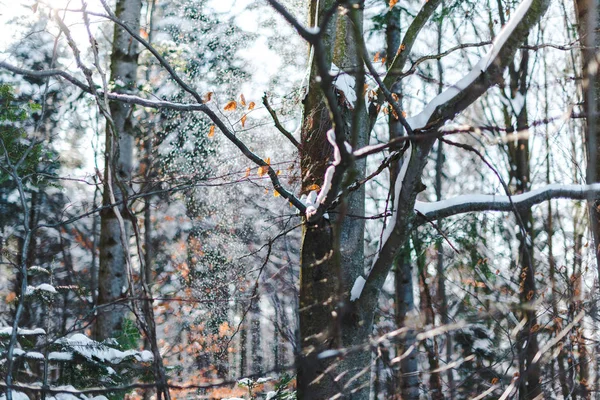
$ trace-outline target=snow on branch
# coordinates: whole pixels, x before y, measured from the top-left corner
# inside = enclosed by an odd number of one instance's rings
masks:
[[[407,120],[413,130],[423,129],[431,120],[434,114],[439,107],[443,106],[453,100],[459,95],[476,82],[478,78],[493,66],[494,62],[500,55],[501,51],[505,46],[523,20],[533,4],[533,0],[524,0],[517,8],[509,21],[495,38],[490,49],[485,56],[481,58],[468,74],[467,74],[456,83],[430,101],[424,109],[418,115],[408,118]]]
[[[491,87],[501,81],[507,65],[513,61],[515,53],[531,30],[539,21],[550,5],[550,0],[523,0],[508,22],[494,41],[488,54],[480,59],[476,66],[456,84],[433,99],[422,112],[407,120],[414,131],[424,128],[435,131],[447,121],[468,107]],[[411,141],[415,148],[415,154],[408,162],[407,169],[399,195],[395,199],[394,210],[395,228],[389,231],[389,236],[383,238],[365,283],[362,296],[356,301],[367,307],[374,307],[379,293],[393,264],[394,259],[414,228],[413,221],[416,196],[427,157],[435,141],[433,140]],[[478,207],[482,209],[490,209],[489,202],[494,202],[494,198],[487,198],[488,202],[476,201],[468,207],[462,205],[464,201],[455,206],[455,214],[460,209],[466,211],[476,211]],[[526,201],[540,200],[534,194],[526,194],[524,198],[518,198],[524,205]],[[585,199],[586,192],[573,193],[567,190],[566,197],[576,196]],[[509,208],[510,202],[493,203],[496,208]],[[426,216],[434,215],[435,209],[428,210],[421,206]],[[424,133],[420,132],[413,137],[418,137]]]
[[[415,204],[415,210],[429,220],[437,220],[464,213],[482,211],[513,211],[513,205],[518,209],[525,209],[549,200],[559,198],[577,200],[586,200],[592,198],[600,197],[600,184],[584,185],[573,185],[551,184],[544,187],[540,188],[521,194],[509,197],[504,195],[485,195],[481,194],[469,195],[463,195],[448,199],[436,202],[425,202],[417,201]]]

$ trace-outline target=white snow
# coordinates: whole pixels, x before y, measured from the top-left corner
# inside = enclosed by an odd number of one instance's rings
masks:
[[[73,359],[73,354],[69,352],[50,352],[48,356],[49,361],[50,360],[61,361],[69,361]]]
[[[98,360],[115,364],[119,363],[124,359],[128,357],[133,356],[136,360],[144,362],[151,361],[153,358],[152,353],[146,350],[141,352],[134,350],[121,351],[107,346],[101,343],[95,341],[82,334],[78,333],[68,338],[60,340],[59,343],[67,345],[73,349],[73,351],[90,360]]]
[[[19,348],[14,348],[13,351],[13,355],[16,356],[21,356],[25,354],[25,351]]]
[[[321,204],[324,202],[329,191],[331,189],[333,176],[335,172],[335,166],[333,165],[327,168],[324,178],[323,185],[318,195],[316,201],[316,205]]]
[[[12,393],[12,399],[15,400],[29,400],[29,397],[25,394],[24,393],[13,390]],[[6,394],[2,394],[1,396],[0,394],[0,400],[6,400]]]
[[[327,350],[326,350],[318,354],[317,358],[320,359],[330,358],[333,357],[337,356],[340,352],[339,350],[331,349]]]
[[[50,293],[56,294],[57,292],[54,286],[44,283],[45,284],[41,284],[36,287],[36,290],[49,292]]]
[[[243,378],[237,381],[238,385],[243,386],[250,386],[254,383],[252,379],[248,378]]]
[[[359,276],[355,281],[351,291],[350,301],[355,301],[360,298],[363,289],[366,282],[365,278],[363,276]]]
[[[383,233],[382,240],[379,247],[381,249],[388,239],[392,233],[395,228],[398,208],[397,204],[400,196],[402,185],[409,164],[411,159],[412,151],[412,145],[409,141],[409,144],[403,156],[401,169],[397,176],[395,183],[395,192],[394,201],[392,204],[392,215],[388,221],[384,232]],[[377,258],[376,256],[374,262],[375,262]]]
[[[149,362],[153,361],[154,357],[151,351],[145,350],[143,350],[143,351],[139,353],[140,354],[136,356],[136,360],[137,359],[142,362]]]
[[[45,283],[37,286],[36,287],[32,286],[28,286],[26,291],[26,295],[31,295],[35,293],[36,291],[40,291],[47,292],[52,294],[56,294],[58,293],[54,287],[54,286]]]
[[[76,388],[71,385],[64,385],[62,386],[52,387],[53,390],[61,391],[65,391],[65,393],[59,393],[53,396],[47,396],[46,399],[49,400],[83,400],[81,399],[88,400],[108,400],[106,396],[101,395],[90,397],[80,393]]]
[[[388,144],[374,144],[376,145],[371,145],[365,146],[355,151],[353,154],[355,158],[359,158],[363,156],[365,154],[372,151],[380,151],[387,147],[385,146]]]
[[[571,193],[584,194],[589,191],[595,191],[600,190],[600,184],[584,185],[560,184],[550,184],[540,188],[521,194],[509,197],[505,195],[500,195],[490,194],[492,195],[478,194],[462,195],[452,198],[435,202],[425,202],[417,201],[415,204],[415,210],[427,216],[428,214],[437,212],[441,210],[465,204],[477,205],[494,203],[500,205],[510,205],[510,199],[515,204],[527,201],[533,197],[548,191],[558,191],[566,194]]]
[[[336,167],[341,161],[341,154],[336,142],[336,136],[334,130],[330,129],[327,133],[327,138],[334,150],[334,159],[332,165],[327,168],[325,174],[323,184],[315,201],[310,203],[309,200],[312,200],[311,195],[313,192],[309,193],[307,200],[307,205],[310,204],[307,208],[305,212],[306,217],[309,218],[316,213],[316,209],[315,208],[324,203],[329,191],[332,186],[332,182]],[[352,147],[348,145],[347,148],[350,147],[350,151]]]
[[[30,329],[26,329],[18,328],[17,334],[20,335],[24,336],[35,335],[44,335],[46,334],[45,330],[41,328],[37,328],[32,330]],[[1,327],[0,330],[0,335],[11,335],[12,333],[12,327]]]
[[[514,12],[512,17],[495,38],[490,49],[486,55],[481,58],[471,71],[456,83],[430,101],[424,109],[420,113],[415,116],[408,118],[407,121],[413,130],[424,128],[437,108],[451,100],[462,91],[469,86],[484,72],[485,72],[498,55],[503,46],[529,9],[533,0],[523,0]]]
[[[459,124],[451,123],[447,123],[438,129],[438,131],[443,133],[446,132],[467,131],[471,129],[471,125]]]
[[[278,393],[274,391],[271,391],[267,392],[265,400],[270,400],[274,399],[277,394]]]
[[[336,135],[334,130],[330,129],[327,133],[327,138],[334,150],[334,158],[333,165],[336,166],[340,164],[341,160],[341,155],[339,147],[337,146],[336,139]]]
[[[38,352],[28,352],[26,353],[25,353],[24,357],[29,359],[42,360],[44,359],[44,355],[42,353]]]
[[[353,108],[357,99],[355,90],[356,83],[354,78],[348,74],[342,71],[332,62],[330,73],[334,78],[334,85],[337,89],[343,93],[350,104]]]
[[[346,141],[345,140],[344,145],[346,149],[347,153],[352,154],[353,150],[352,146]]]
[[[502,103],[509,107],[513,112],[514,114],[518,116],[522,110],[525,104],[525,97],[522,93],[518,92],[517,93],[514,99],[509,98],[507,99],[503,97],[500,98]]]
[[[28,268],[29,273],[30,272],[37,272],[50,275],[49,274],[51,273],[48,270],[42,267],[36,266],[32,266]]]

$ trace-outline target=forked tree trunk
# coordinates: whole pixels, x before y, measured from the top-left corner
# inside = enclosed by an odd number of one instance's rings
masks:
[[[331,398],[368,399],[371,361],[371,349],[367,346],[379,294],[393,261],[411,233],[415,216],[413,210],[418,192],[422,190],[421,175],[435,140],[426,137],[412,143],[405,155],[407,166],[395,205],[395,225],[374,261],[360,297],[350,302],[349,293],[357,276],[363,271],[362,259],[356,254],[344,254],[351,249],[362,250],[363,232],[352,231],[352,235],[343,233],[347,226],[360,230],[361,224],[352,224],[352,218],[343,219],[332,213],[332,220],[324,218],[304,224],[301,257],[299,320],[301,351],[297,358],[298,378],[298,398],[303,399],[326,399]],[[428,119],[428,129],[436,130],[446,120],[463,110],[501,78],[502,73],[531,27],[537,23],[549,5],[548,0],[533,0],[512,33],[502,45],[493,63],[489,65],[481,79],[472,82],[463,90],[438,107]],[[331,124],[328,111],[322,100],[314,64],[312,63],[308,93],[306,97],[300,151],[303,194],[309,192],[313,184],[321,186],[331,147],[324,138]],[[351,67],[348,71],[360,71],[361,64],[356,64],[356,41],[351,37],[354,25],[350,24],[348,15],[355,16],[361,10],[352,7],[347,14],[335,14],[327,29],[319,30],[320,46],[327,50],[316,57],[325,57],[325,64],[333,61],[343,69]],[[319,2],[312,0],[311,5],[311,17],[314,25],[323,11],[332,8],[333,0]],[[350,199],[336,210],[346,214],[360,217],[364,212],[360,207],[361,202],[354,202]],[[359,119],[358,140],[351,140],[354,145],[360,144],[360,136],[367,136],[360,116],[355,122]],[[344,115],[351,115],[351,110],[339,95],[341,104],[337,105]],[[430,1],[422,8],[428,10],[440,2]],[[347,131],[346,126],[336,126],[336,134]],[[349,350],[340,357],[338,351],[324,352],[341,348]],[[425,17],[420,13],[414,21],[427,20],[431,14]],[[345,241],[356,237],[360,241],[351,245]]]
[[[519,399],[524,400],[534,399],[541,394],[541,378],[540,364],[531,362],[539,350],[537,335],[538,328],[535,303],[537,299],[534,259],[534,239],[533,218],[531,208],[519,210],[517,218],[520,229],[519,238],[519,279],[520,285],[519,292],[522,311],[521,316],[526,322],[518,336],[519,360]],[[529,63],[528,50],[522,50],[520,64],[512,63],[508,68],[510,78],[507,95],[511,100],[512,107],[505,107],[504,112],[508,135],[516,134],[518,138],[508,141],[508,148],[511,180],[515,182],[516,193],[526,193],[530,188],[529,147],[527,105],[526,99],[528,84],[527,80]]]
[[[122,329],[122,324],[128,308],[124,302],[118,302],[123,298],[128,287],[127,254],[129,250],[121,239],[121,227],[113,208],[106,208],[101,214],[100,255],[98,291],[98,315],[95,328],[96,339],[101,340],[116,336]],[[128,187],[132,175],[134,138],[132,122],[132,106],[123,102],[111,101],[110,110],[116,132],[113,138],[108,128],[107,130],[103,205],[111,204],[109,196],[109,184],[111,185],[115,200],[120,202],[126,195],[121,189]],[[126,31],[115,24],[111,60],[110,80],[116,84],[115,92],[130,92],[135,90],[138,61],[137,43]],[[117,0],[115,13],[118,19],[124,22],[136,33],[140,29],[141,0]],[[129,239],[130,223],[126,212],[122,212],[125,223],[125,237]]]

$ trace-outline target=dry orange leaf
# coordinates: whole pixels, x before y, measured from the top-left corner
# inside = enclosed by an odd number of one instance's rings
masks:
[[[273,193],[274,197],[280,197],[280,193],[278,191],[274,189]]]
[[[271,159],[270,161],[270,157],[269,157],[264,160],[267,165],[270,165]]]
[[[204,102],[208,102],[211,101],[213,93],[214,92],[207,92],[204,96],[203,98]]]
[[[232,100],[227,103],[224,108],[225,111],[234,111],[237,107],[237,102]]]
[[[252,110],[254,109],[256,105],[255,102],[253,102],[253,101],[249,103],[248,106],[248,110]]]
[[[240,97],[240,102],[242,106],[246,106],[246,102],[245,98],[243,94],[241,94]]]
[[[251,169],[249,166],[246,170],[245,176],[246,178],[250,176]]]
[[[242,127],[245,127],[245,124],[247,117],[248,116],[244,115],[241,118],[241,123]]]
[[[396,4],[397,4],[398,0],[390,0],[389,2],[389,6],[391,10]]]
[[[6,303],[9,303],[16,299],[17,296],[15,292],[10,292],[5,298]]]
[[[377,52],[374,56],[373,62],[378,62],[380,59],[380,52]]]
[[[213,125],[212,124],[209,130],[208,136],[209,138],[213,138],[215,134],[215,126]]]
[[[311,191],[318,191],[320,190],[320,186],[316,184],[314,184],[310,185],[310,186],[306,188],[306,190]]]
[[[276,175],[281,175],[281,170],[277,170],[276,173]]]

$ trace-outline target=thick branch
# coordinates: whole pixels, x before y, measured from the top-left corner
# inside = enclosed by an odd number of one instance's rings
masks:
[[[437,220],[460,214],[472,212],[491,211],[505,211],[510,212],[514,210],[510,200],[518,210],[527,209],[533,206],[549,200],[559,198],[577,200],[587,200],[589,196],[596,197],[600,197],[600,183],[589,185],[573,185],[553,184],[525,193],[509,197],[504,195],[487,195],[479,194],[458,196],[453,198],[436,202],[423,202],[417,201],[415,204],[415,210],[429,220]]]
[[[425,25],[435,10],[442,2],[441,0],[431,0],[426,2],[412,22],[403,38],[401,46],[390,66],[382,85],[377,93],[377,98],[375,103],[371,104],[369,111],[371,130],[374,125],[378,115],[379,109],[384,102],[386,98],[381,89],[381,87],[391,88],[395,81],[399,78],[396,77],[401,74],[413,46],[421,30]]]
[[[524,0],[514,13],[512,18],[496,38],[488,54],[477,63],[474,69],[455,85],[433,99],[420,114],[407,120],[413,129],[430,131],[439,128],[444,122],[463,110],[475,101],[492,86],[500,80],[507,65],[513,60],[515,52],[550,5],[550,0]],[[435,140],[424,140],[414,144],[415,149],[404,159],[403,172],[396,183],[398,193],[395,197],[393,215],[390,222],[394,227],[387,230],[380,251],[376,256],[359,301],[366,309],[374,309],[380,291],[391,267],[394,258],[414,227],[414,214],[413,210],[417,193],[421,184],[420,180],[426,160]]]

